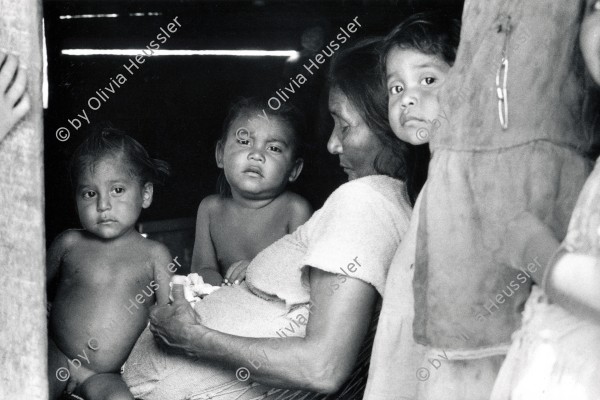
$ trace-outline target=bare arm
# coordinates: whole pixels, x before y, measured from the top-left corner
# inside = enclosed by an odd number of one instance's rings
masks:
[[[523,255],[523,262],[522,267],[532,262],[537,261],[543,268],[531,273],[533,279],[536,284],[541,285],[543,280],[544,273],[552,257],[560,245],[560,244],[553,234],[549,229],[541,229],[533,234],[525,243],[525,249]]]
[[[291,209],[290,219],[288,225],[288,233],[294,232],[297,228],[305,223],[312,216],[313,210],[310,204],[303,198],[299,196],[295,196],[292,200],[290,205]]]
[[[210,233],[210,211],[217,199],[213,196],[209,196],[203,200],[199,206],[197,216],[195,238],[192,260],[191,271],[197,273],[205,278],[205,280],[214,285],[220,285],[222,278],[219,273],[217,257],[212,241]]]
[[[50,247],[48,248],[46,256],[46,285],[47,291],[51,291],[49,289],[55,285],[55,281],[59,274],[62,257],[65,251],[64,240],[61,240],[61,235],[53,241]]]
[[[235,336],[208,329],[201,324],[193,310],[184,300],[180,288],[177,300],[171,308],[163,307],[155,308],[151,314],[151,331],[168,345],[182,350],[188,354],[222,363],[234,370],[243,367],[250,369],[253,380],[270,386],[324,392],[335,392],[349,376],[354,366],[359,350],[367,331],[377,294],[372,286],[360,280],[311,269],[310,277],[311,303],[310,316],[304,338],[297,337],[281,339],[267,338],[248,338]],[[254,360],[262,360],[259,366]]]
[[[568,310],[581,317],[591,319],[600,322],[600,262],[596,257],[580,254],[560,251],[552,261],[544,283],[544,289],[550,300]]]
[[[532,272],[532,277],[537,284],[542,285],[550,301],[582,317],[594,319],[600,321],[600,267],[594,257],[567,252],[563,250],[559,251],[560,244],[550,229],[531,214],[524,214],[519,220],[509,224],[508,233],[512,236],[515,243],[513,264],[521,262],[523,266],[532,261],[536,261],[545,268]]]
[[[169,266],[173,261],[170,252],[166,246],[157,242],[152,249],[153,253],[154,275],[154,282],[159,286],[156,290],[156,301],[158,305],[164,305],[169,303],[169,297],[170,287],[169,285],[171,277],[173,274],[169,268]]]
[[[56,288],[57,280],[60,274],[60,268],[63,258],[73,244],[75,244],[80,234],[78,230],[68,230],[57,236],[48,249],[46,256],[46,287],[49,301],[53,300],[54,289]]]

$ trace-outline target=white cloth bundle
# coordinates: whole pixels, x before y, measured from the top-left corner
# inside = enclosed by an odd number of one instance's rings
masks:
[[[171,301],[173,301],[172,290],[174,284],[179,284],[183,285],[185,299],[193,305],[202,298],[207,295],[212,293],[221,287],[217,286],[213,286],[210,284],[204,282],[202,277],[196,273],[193,273],[186,276],[180,275],[174,275],[171,280],[170,285],[171,291],[169,297]]]

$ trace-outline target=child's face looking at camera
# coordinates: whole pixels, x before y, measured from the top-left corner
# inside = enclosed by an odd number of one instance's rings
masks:
[[[394,47],[389,51],[386,61],[386,77],[388,93],[388,106],[390,126],[398,138],[406,142],[417,145],[429,142],[431,133],[438,127],[441,115],[438,99],[439,90],[443,85],[450,66],[438,56],[426,54],[416,50]]]
[[[596,84],[600,85],[600,0],[587,0],[584,18],[582,22],[580,36],[580,44],[586,65],[590,73]]]
[[[152,201],[153,186],[150,182],[142,185],[137,178],[133,177],[128,173],[129,169],[127,164],[119,157],[105,157],[90,167],[85,168],[81,173],[76,191],[76,200],[79,217],[83,228],[97,236],[104,239],[113,239],[121,236],[132,230],[143,208],[149,207]]]
[[[277,196],[283,191],[287,183],[295,181],[301,172],[303,160],[295,157],[295,133],[287,122],[273,116],[264,117],[242,115],[232,121],[228,130],[225,143],[219,143],[216,153],[217,165],[224,170],[225,176],[230,186],[232,191],[246,198],[263,199]]]

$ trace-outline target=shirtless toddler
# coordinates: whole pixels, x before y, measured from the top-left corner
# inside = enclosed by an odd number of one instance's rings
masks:
[[[169,251],[164,245],[141,236],[134,228],[142,209],[150,206],[153,195],[153,184],[161,181],[168,172],[168,165],[163,161],[151,159],[143,147],[131,137],[111,129],[90,136],[76,151],[71,161],[71,172],[78,212],[83,229],[65,231],[54,240],[47,253],[47,288],[56,288],[50,315],[48,348],[50,399],[59,398],[64,391],[82,396],[87,400],[106,399],[133,399],[119,372],[139,336],[147,324],[149,307],[156,303],[167,304],[170,277],[173,270]]]
[[[244,278],[248,264],[260,251],[307,221],[312,213],[311,207],[303,197],[285,190],[287,182],[295,182],[303,168],[303,160],[299,156],[300,136],[304,123],[303,118],[295,108],[285,104],[275,111],[268,107],[266,102],[252,98],[241,100],[232,107],[224,124],[223,135],[216,148],[216,164],[223,169],[220,194],[206,197],[199,206],[192,263],[192,271],[200,274],[206,282],[214,285],[240,283]]]

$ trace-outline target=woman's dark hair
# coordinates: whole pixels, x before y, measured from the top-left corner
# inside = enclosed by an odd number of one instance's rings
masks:
[[[413,203],[422,185],[415,188],[413,181],[413,173],[408,167],[413,164],[414,155],[411,151],[412,146],[396,137],[389,125],[387,97],[382,71],[379,65],[381,38],[370,38],[358,42],[352,46],[338,53],[333,59],[329,70],[328,83],[330,89],[340,89],[356,109],[368,127],[381,142],[383,149],[374,161],[374,169],[378,173],[402,180],[406,182],[410,198]]]
[[[113,128],[105,127],[93,133],[75,150],[70,163],[70,174],[72,186],[76,188],[81,174],[88,168],[93,168],[96,163],[105,157],[122,157],[129,169],[128,173],[142,184],[149,182],[157,184],[163,184],[170,173],[169,164],[162,160],[152,159],[142,145],[134,139],[123,132]]]
[[[438,10],[414,14],[407,18],[398,25],[387,35],[383,41],[381,53],[382,55],[382,69],[385,69],[385,63],[388,53],[395,47],[414,50],[426,54],[436,56],[445,61],[448,65],[452,66],[455,60],[460,38],[461,20],[444,10]]]
[[[228,113],[223,124],[221,136],[218,143],[224,146],[228,138],[228,134],[234,121],[239,117],[243,115],[252,115],[258,118],[262,118],[266,120],[272,118],[281,120],[288,124],[294,134],[293,151],[293,157],[296,159],[303,157],[304,149],[304,139],[307,129],[306,118],[301,110],[289,102],[279,102],[279,107],[276,109],[271,108],[267,99],[262,97],[239,97],[230,105]],[[231,188],[227,181],[223,170],[221,170],[217,180],[217,192],[223,197],[231,197]],[[235,127],[238,129],[243,127]]]

